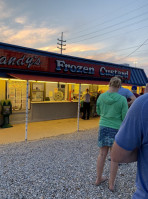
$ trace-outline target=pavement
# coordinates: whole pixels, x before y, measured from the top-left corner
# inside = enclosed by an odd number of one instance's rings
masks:
[[[77,132],[77,133],[81,133],[81,131],[88,130],[88,129],[97,128],[99,123],[99,117],[93,117],[95,118],[91,118],[88,120],[84,120],[80,119],[79,122],[79,131],[78,129],[78,125],[77,118],[64,119],[58,120],[53,120],[40,122],[36,122],[28,123],[27,134],[27,140],[30,141],[37,140],[54,136],[57,136],[63,134],[67,134]],[[13,127],[7,128],[0,128],[0,145],[5,144],[13,143],[17,142],[21,142],[25,141],[25,133],[26,135],[25,127],[25,123],[23,124],[14,124]]]

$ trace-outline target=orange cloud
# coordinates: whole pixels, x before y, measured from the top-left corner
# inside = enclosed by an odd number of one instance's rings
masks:
[[[70,44],[67,45],[62,47],[67,49],[62,52],[65,54],[70,54],[75,53],[81,55],[82,55],[82,53],[90,52],[91,51],[93,52],[98,50],[102,48],[101,44],[100,46],[98,45],[99,46],[93,45],[81,44],[77,45],[79,44],[68,45]],[[40,48],[42,50],[56,52],[60,52],[60,50],[56,47],[59,45],[54,45],[52,46],[48,46]]]
[[[9,34],[8,37],[6,40],[6,42],[11,43],[13,43],[25,46],[32,47],[36,44],[40,44],[44,42],[49,42],[51,40],[51,36],[55,35],[56,33],[57,35],[58,30],[56,29],[40,28],[36,28],[28,27],[25,29],[21,30],[14,34],[14,33],[10,36]]]

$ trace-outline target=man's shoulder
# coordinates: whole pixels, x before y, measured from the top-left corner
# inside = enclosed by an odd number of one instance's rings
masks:
[[[119,91],[127,92],[131,90],[128,89],[123,87],[120,87]]]
[[[128,98],[133,95],[134,95],[129,89],[122,87],[120,87],[120,89],[118,91],[119,94],[124,96],[124,97]]]

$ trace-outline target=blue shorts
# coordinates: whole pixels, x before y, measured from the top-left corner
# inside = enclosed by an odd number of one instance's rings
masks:
[[[98,139],[98,146],[101,147],[106,146],[110,147],[112,146],[115,139],[115,135],[117,134],[118,130],[118,129],[111,128],[109,127],[99,126]]]

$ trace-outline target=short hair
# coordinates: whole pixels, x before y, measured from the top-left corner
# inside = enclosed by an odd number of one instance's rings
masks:
[[[122,77],[119,75],[115,76],[118,77],[121,81],[122,84],[124,81],[123,77]]]
[[[117,88],[120,88],[121,86],[121,79],[115,76],[116,77],[113,77],[110,79],[109,86]]]

